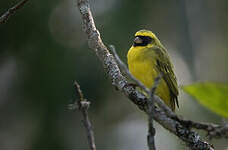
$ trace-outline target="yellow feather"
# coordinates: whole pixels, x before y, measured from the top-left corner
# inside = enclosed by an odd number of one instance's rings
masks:
[[[154,79],[161,73],[157,68],[157,60],[160,59],[156,52],[157,49],[153,49],[155,43],[161,47],[163,48],[163,47],[160,42],[157,38],[151,31],[145,30],[141,30],[134,35],[136,36],[148,36],[157,41],[148,44],[144,46],[135,46],[133,45],[129,50],[127,56],[128,60],[128,64],[129,70],[133,76],[143,83],[147,88],[151,88],[152,87],[154,83]],[[163,77],[156,90],[156,94],[162,99],[163,99],[166,104],[173,110],[175,109],[175,104],[174,100],[171,96],[171,91],[169,86]],[[168,60],[168,56],[167,54],[167,58]],[[166,61],[169,62],[169,60]]]

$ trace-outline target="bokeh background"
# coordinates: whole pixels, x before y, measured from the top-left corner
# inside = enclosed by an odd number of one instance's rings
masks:
[[[82,117],[79,111],[67,111],[66,106],[78,98],[72,85],[75,79],[79,82],[85,95],[92,103],[89,112],[94,127],[97,149],[102,150],[124,150],[129,149],[134,150],[147,149],[146,139],[147,131],[147,119],[144,113],[140,111],[124,96],[113,87],[104,72],[101,64],[93,52],[88,48],[85,35],[82,31],[81,20],[76,4],[76,0],[59,0],[35,1],[31,0],[6,23],[0,25],[0,150],[88,150],[87,138],[81,122]],[[126,62],[126,54],[132,43],[134,33],[142,28],[151,30],[157,35],[168,50],[175,68],[179,84],[184,85],[200,81],[211,81],[226,82],[228,78],[228,35],[228,0],[222,0],[217,1],[211,0],[142,0],[138,1],[126,0],[90,0],[93,14],[98,28],[106,45],[113,44],[122,60]],[[221,123],[222,118],[207,110],[181,91],[179,99],[181,108],[176,111],[185,118],[197,121],[203,121]],[[158,150],[179,150],[186,149],[185,144],[158,124],[156,124],[156,145]],[[14,5],[19,0],[0,0],[0,14],[4,13],[7,9]],[[228,150],[228,144],[226,140],[213,140],[212,142],[218,150]]]

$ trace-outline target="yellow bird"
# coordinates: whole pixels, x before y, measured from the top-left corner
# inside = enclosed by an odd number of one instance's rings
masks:
[[[134,41],[132,46],[129,50],[127,55],[128,63],[129,70],[133,76],[143,83],[147,88],[151,88],[153,85],[155,78],[161,75],[162,77],[158,86],[155,93],[157,95],[174,111],[175,111],[175,103],[179,108],[177,99],[178,93],[178,89],[177,80],[173,70],[173,66],[166,50],[159,40],[155,35],[155,34],[148,30],[141,30],[137,32],[136,32]]]

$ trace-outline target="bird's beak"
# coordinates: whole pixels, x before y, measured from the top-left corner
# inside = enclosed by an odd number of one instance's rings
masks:
[[[143,43],[143,40],[139,37],[135,37],[134,42],[134,43],[139,44]]]

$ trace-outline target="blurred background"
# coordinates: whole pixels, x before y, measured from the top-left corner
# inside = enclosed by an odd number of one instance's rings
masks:
[[[0,24],[0,150],[84,150],[88,149],[86,134],[81,121],[82,117],[79,111],[67,111],[66,107],[77,98],[72,81],[77,80],[80,84],[84,94],[92,102],[89,112],[90,117],[94,127],[97,149],[102,150],[124,150],[129,149],[134,150],[147,149],[146,137],[147,133],[147,116],[112,86],[97,57],[88,47],[85,35],[82,31],[81,19],[76,4],[76,0],[51,0],[47,1],[30,1],[4,24]],[[96,24],[106,45],[113,44],[122,60],[126,62],[126,54],[131,45],[135,32],[141,29],[148,29],[154,32],[168,50],[175,67],[179,85],[185,85],[200,81],[209,81],[228,82],[228,50],[228,35],[228,0],[222,0],[217,1],[211,0],[168,0],[164,1],[158,0],[143,0],[139,1],[125,0],[90,0],[92,10]],[[187,119],[210,122],[221,123],[222,118],[207,110],[181,91],[179,96],[180,108],[177,113]],[[156,124],[156,145],[159,150],[177,150],[187,149],[185,144],[158,124]],[[0,14],[2,14],[20,0],[0,0]],[[228,143],[224,140],[214,140],[210,142],[219,150],[228,150]]]

